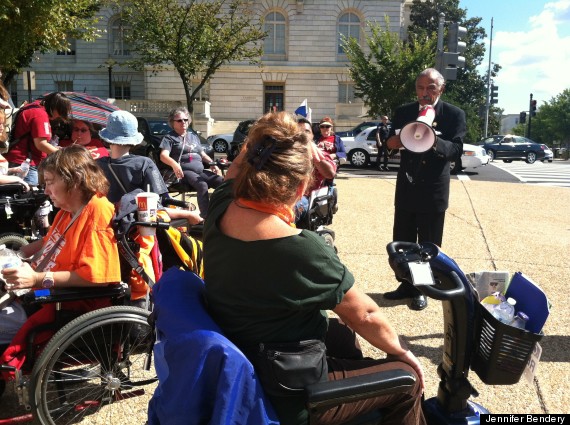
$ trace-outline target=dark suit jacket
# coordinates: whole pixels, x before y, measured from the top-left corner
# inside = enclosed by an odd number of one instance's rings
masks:
[[[433,127],[438,134],[435,148],[423,153],[414,153],[404,148],[401,152],[401,161],[397,179],[395,199],[395,208],[408,211],[424,213],[445,211],[448,206],[450,174],[450,161],[455,161],[460,159],[463,149],[463,138],[466,132],[466,123],[464,111],[440,99],[435,107],[435,116]],[[395,111],[389,136],[395,134],[395,130],[401,130],[405,124],[416,120],[419,112],[419,102],[414,102],[400,107]]]

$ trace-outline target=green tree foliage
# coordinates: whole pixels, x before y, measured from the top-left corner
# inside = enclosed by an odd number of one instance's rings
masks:
[[[355,38],[342,39],[342,45],[345,53],[350,62],[349,74],[355,83],[355,94],[361,98],[368,109],[369,116],[393,115],[394,110],[400,105],[415,99],[415,80],[419,72],[433,64],[435,55],[435,41],[428,40],[421,43],[412,36],[408,42],[403,42],[398,34],[389,31],[389,25],[387,21],[384,29],[379,23],[368,23],[368,31],[364,38],[367,47],[366,52]]]
[[[531,118],[531,133],[530,138],[536,141],[552,146],[560,146],[567,147],[570,143],[570,89],[566,89],[548,102],[546,102],[538,108],[536,116]]]
[[[194,96],[221,66],[232,61],[248,61],[256,64],[263,50],[258,44],[266,35],[261,26],[261,22],[254,18],[248,6],[249,2],[242,0],[219,0],[206,2],[169,0],[134,0],[124,10],[124,19],[132,28],[127,37],[138,57],[128,63],[139,70],[149,65],[154,67],[155,72],[173,65],[180,77],[184,87],[188,108],[192,113]],[[192,78],[200,78],[200,83],[192,90]]]
[[[479,26],[481,18],[466,18],[466,10],[459,8],[459,0],[420,1],[413,0],[410,17],[411,23],[407,29],[407,40],[401,41],[398,35],[380,27],[376,24],[369,25],[369,35],[365,36],[366,50],[353,39],[345,40],[344,48],[350,62],[350,75],[355,82],[357,95],[362,98],[372,117],[384,113],[391,114],[397,106],[415,98],[414,82],[417,75],[422,69],[434,66],[439,22],[439,16],[443,12],[446,21],[459,23],[467,29],[466,67],[458,72],[458,79],[447,83],[443,98],[465,110],[467,121],[467,134],[464,141],[474,143],[482,137],[484,126],[484,108],[487,98],[487,75],[480,75],[476,69],[482,62],[485,52],[485,47],[482,41],[486,35],[485,30]],[[498,108],[492,107],[489,116],[489,134],[498,133],[500,126]],[[491,70],[491,78],[497,75],[501,66],[494,64]]]
[[[96,15],[103,3],[101,0],[2,0],[0,4],[0,25],[3,30],[0,39],[0,67],[3,72],[5,85],[25,67],[29,66],[36,53],[45,53],[51,51],[65,50],[69,48],[68,37],[78,39],[93,40],[99,35],[95,25],[97,21]]]

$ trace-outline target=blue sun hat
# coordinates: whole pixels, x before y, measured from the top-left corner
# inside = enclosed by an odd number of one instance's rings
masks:
[[[121,110],[111,113],[107,118],[107,126],[99,132],[100,137],[105,141],[111,144],[122,145],[137,145],[141,143],[144,137],[138,130],[138,123],[136,117],[129,112]]]

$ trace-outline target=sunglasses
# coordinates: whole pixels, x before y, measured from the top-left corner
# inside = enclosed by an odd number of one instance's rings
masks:
[[[89,132],[89,129],[85,128],[73,128],[72,131],[75,132],[85,133]]]
[[[319,125],[320,128],[332,128],[332,126],[330,125],[325,124],[323,125]]]
[[[180,123],[184,122],[188,122],[190,120],[186,118],[187,119],[177,119],[173,121]]]

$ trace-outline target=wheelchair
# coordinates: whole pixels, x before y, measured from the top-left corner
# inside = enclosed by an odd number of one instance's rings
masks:
[[[153,289],[154,307],[152,322],[156,328],[155,363],[159,384],[149,404],[149,425],[190,425],[227,423],[245,425],[278,425],[279,421],[266,397],[252,365],[241,351],[227,339],[207,311],[203,296],[204,282],[194,274],[170,269]],[[394,370],[340,380],[316,383],[305,389],[306,404],[310,417],[310,424],[314,423],[321,413],[337,405],[404,391],[415,385],[415,377],[405,370]],[[378,423],[380,412],[371,412],[345,425],[370,424]]]
[[[328,180],[325,185],[312,191],[309,197],[309,206],[307,212],[302,219],[296,223],[298,228],[310,230],[315,232],[324,238],[326,243],[336,250],[334,243],[335,237],[335,232],[325,226],[332,225],[334,215],[338,210],[338,193],[336,185],[333,180]]]
[[[26,193],[22,185],[16,183],[14,184],[6,184],[0,185],[0,244],[3,244],[12,249],[18,249],[20,246],[25,245],[42,237],[46,234],[52,214],[52,207],[48,196],[40,189],[32,188]]]
[[[27,412],[18,416],[0,419],[1,425],[31,421],[42,424],[58,425],[78,423],[88,416],[90,423],[110,423],[115,419],[120,419],[122,423],[143,424],[147,420],[146,407],[157,385],[157,380],[152,357],[154,334],[148,323],[149,309],[130,306],[130,291],[126,282],[99,288],[56,288],[31,291],[20,298],[28,306],[56,303],[56,322],[34,327],[27,338],[26,360],[21,370],[9,365],[0,365],[0,372],[13,372],[15,380],[7,382],[0,379],[0,384],[13,384],[19,403]],[[135,221],[127,225],[123,232],[117,233],[123,279],[134,268],[151,287],[153,281],[136,262],[136,254],[130,237],[136,226],[156,227],[157,233],[169,231],[170,225],[164,222],[146,223]],[[62,302],[87,299],[101,299],[110,300],[110,306],[83,313],[62,310]],[[36,344],[36,336],[45,331],[55,334],[44,344]]]
[[[231,418],[230,423],[258,425],[277,425],[279,421],[267,400],[251,363],[231,341],[224,337],[220,329],[208,314],[203,298],[203,282],[192,274],[169,270],[153,292],[155,306],[153,323],[156,329],[155,361],[159,381],[158,388],[149,404],[149,425],[192,425],[202,423],[216,423],[216,417]],[[469,371],[474,371],[485,385],[512,385],[519,381],[537,342],[542,338],[541,334],[509,327],[495,319],[478,301],[478,295],[459,266],[432,243],[391,242],[387,247],[390,265],[398,279],[413,283],[414,275],[411,265],[424,264],[434,275],[434,286],[418,286],[424,294],[442,302],[444,335],[442,362],[436,370],[440,379],[437,396],[423,401],[422,408],[428,425],[479,425],[481,414],[488,414],[489,410],[472,400],[478,393],[468,380]],[[320,413],[340,404],[403,391],[414,384],[414,376],[404,371],[397,370],[308,385],[303,391],[311,425],[316,424]],[[382,424],[382,412],[371,412],[344,425]],[[186,396],[192,391],[192,397]]]

